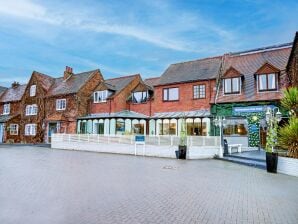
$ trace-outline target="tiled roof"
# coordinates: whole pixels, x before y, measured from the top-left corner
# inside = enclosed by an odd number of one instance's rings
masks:
[[[223,57],[219,56],[217,57],[207,58],[198,60],[180,63],[170,65],[166,71],[161,76],[159,81],[159,85],[172,84],[172,83],[189,82],[199,80],[204,80],[215,79],[217,76],[219,72],[221,65],[222,58]]]
[[[131,118],[144,119],[149,117],[143,114],[132,111],[124,110],[119,112],[113,113],[103,113],[93,114],[86,116],[78,118],[81,119],[88,119],[105,118]]]
[[[54,83],[51,87],[47,94],[47,96],[52,96],[69,94],[78,92],[80,89],[85,83],[87,81],[91,78],[94,73],[99,72],[98,68],[97,70],[94,70],[86,72],[75,74],[74,74],[69,78],[67,80],[63,80],[63,77],[58,78],[54,79]]]
[[[161,77],[157,77],[153,78],[149,78],[144,80],[144,83],[149,86],[153,88],[155,86],[159,84],[160,78]]]
[[[126,87],[127,85],[137,77],[141,75],[138,74],[134,74],[136,75],[132,75],[126,76],[110,79],[105,80],[104,82],[107,87],[112,90],[115,91],[115,95],[116,94]]]
[[[56,79],[52,77],[45,74],[43,74],[39,72],[34,71],[33,73],[36,77],[38,81],[45,90],[48,91],[53,84],[54,84],[55,80]]]
[[[20,85],[16,87],[13,88],[13,87],[7,89],[3,94],[0,99],[0,102],[7,102],[20,101],[25,91],[27,85],[26,84],[24,85]]]
[[[281,92],[268,92],[256,93],[256,80],[254,76],[259,69],[266,63],[276,68],[281,71],[285,71],[289,56],[292,48],[288,45],[281,48],[277,48],[267,49],[263,51],[259,51],[246,53],[232,54],[226,55],[224,62],[222,74],[224,74],[231,66],[241,73],[244,77],[242,84],[242,90],[241,94],[231,95],[223,95],[222,82],[221,85],[216,102],[219,103],[225,102],[258,101],[280,99],[281,95]]]
[[[0,99],[1,97],[1,96],[5,91],[7,88],[5,87],[0,86]]]

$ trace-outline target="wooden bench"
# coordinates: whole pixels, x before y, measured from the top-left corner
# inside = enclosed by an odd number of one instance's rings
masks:
[[[241,154],[242,150],[241,147],[242,149],[242,144],[229,144],[228,147],[228,153],[231,154],[232,152],[232,148],[236,148],[237,146],[237,152],[239,153],[240,152]]]

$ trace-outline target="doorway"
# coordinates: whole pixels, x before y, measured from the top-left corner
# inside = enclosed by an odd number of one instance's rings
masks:
[[[57,131],[57,123],[49,123],[48,134],[48,141],[50,144],[51,140],[51,135],[55,133],[57,133],[58,129]]]

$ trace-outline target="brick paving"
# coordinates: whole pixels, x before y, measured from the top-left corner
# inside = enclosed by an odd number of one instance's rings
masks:
[[[39,224],[56,223],[67,224],[86,223],[90,224],[101,223],[234,223],[267,223],[298,224],[298,178],[279,174],[269,174],[262,170],[217,160],[205,160],[179,161],[171,159],[149,158],[129,156],[72,151],[54,150],[30,146],[22,147],[14,147],[0,146],[0,223],[7,224],[13,223],[32,224]]]

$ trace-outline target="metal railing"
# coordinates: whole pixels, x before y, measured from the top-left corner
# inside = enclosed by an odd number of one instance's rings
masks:
[[[51,138],[52,142],[68,142],[75,143],[79,142],[84,143],[84,142],[88,143],[109,144],[113,143],[126,144],[135,144],[135,135],[109,135],[87,134],[53,134]],[[145,138],[145,143],[148,145],[174,146],[178,146],[180,141],[180,136],[158,136],[146,135]],[[220,138],[217,136],[187,136],[187,146],[219,146],[220,142]]]

